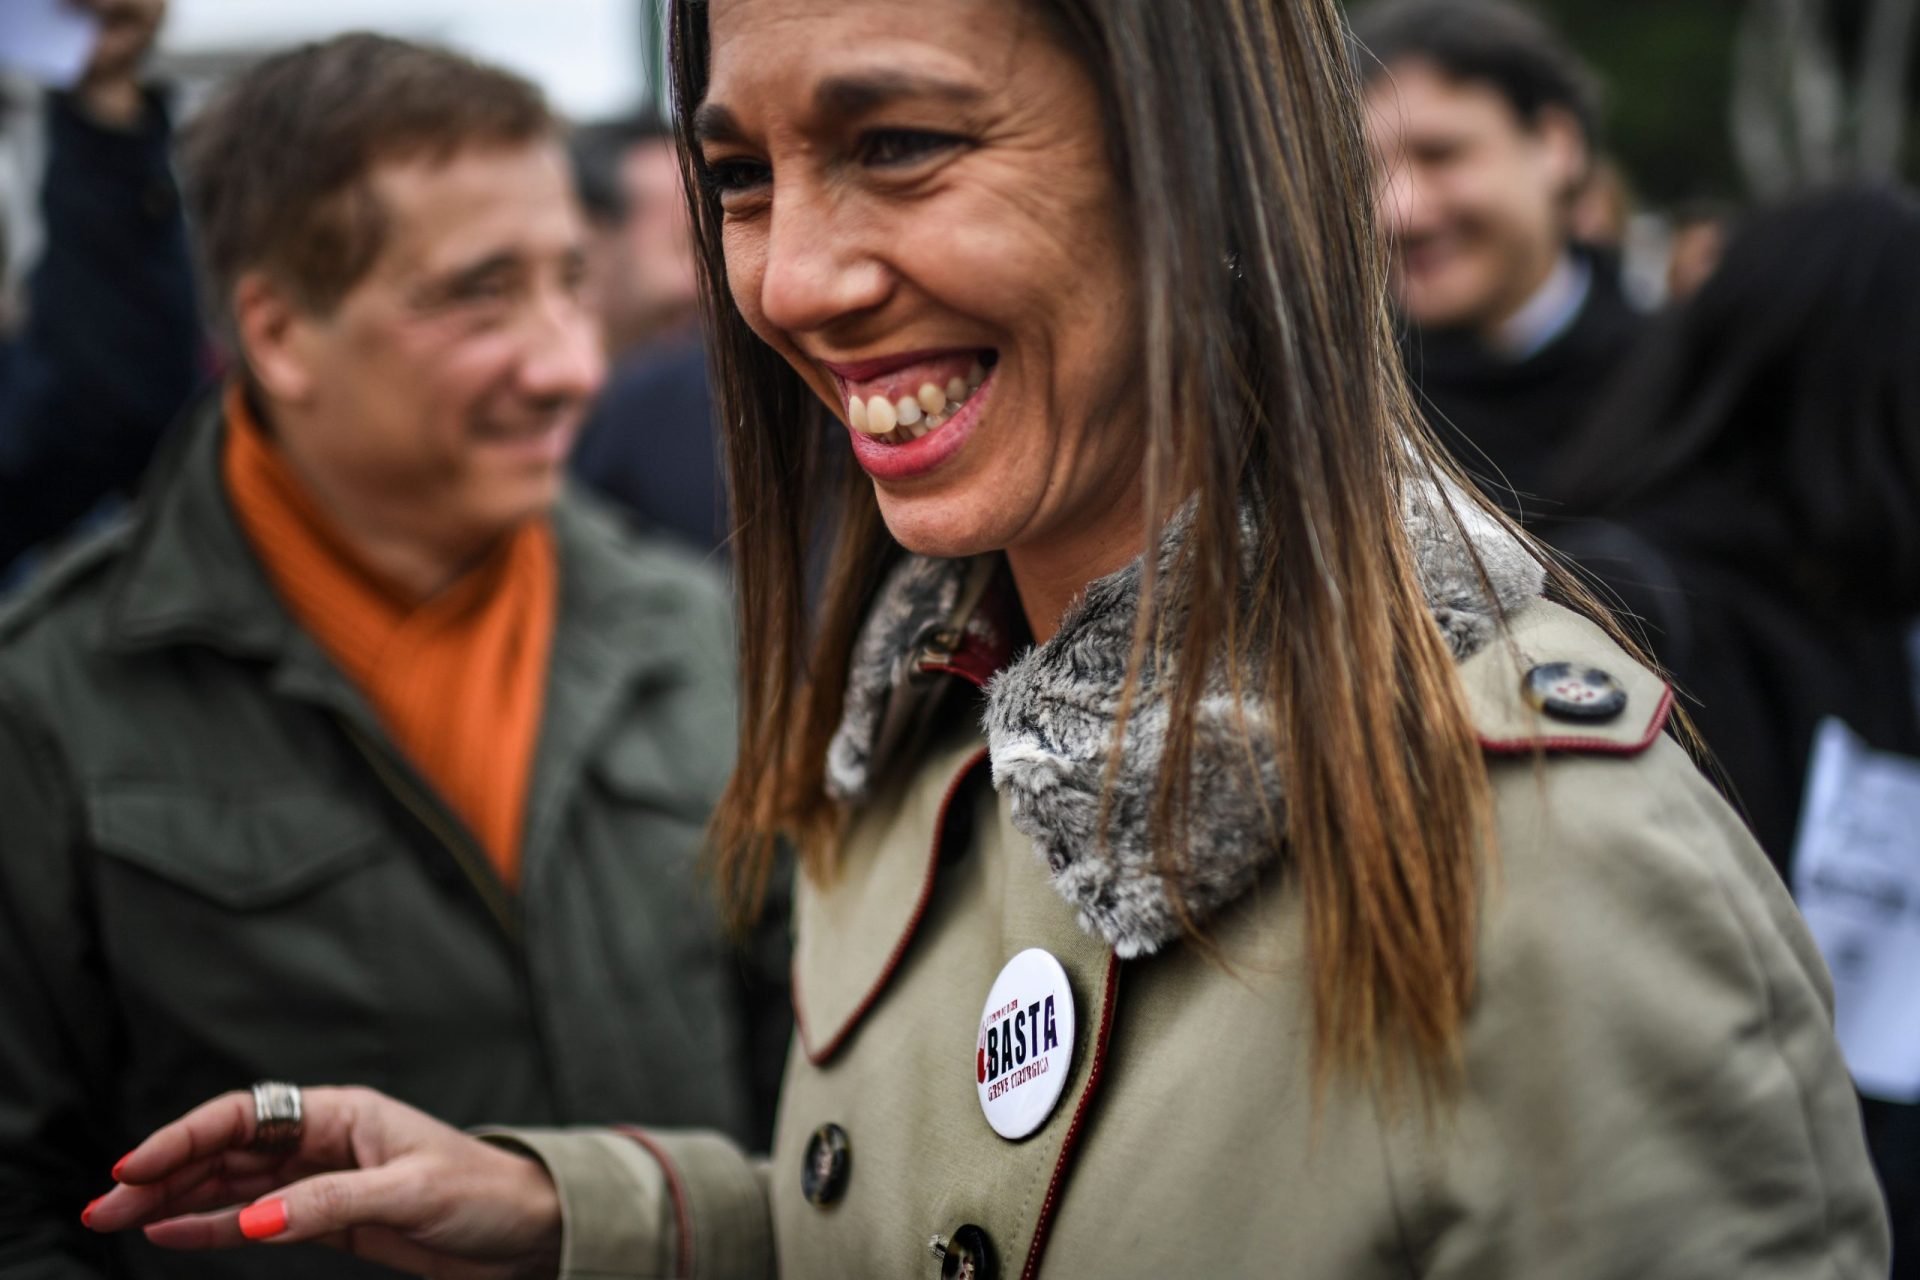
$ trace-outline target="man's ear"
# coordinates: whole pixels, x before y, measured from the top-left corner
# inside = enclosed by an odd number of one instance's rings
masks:
[[[1533,131],[1540,142],[1556,191],[1569,200],[1585,184],[1594,163],[1594,155],[1584,131],[1575,115],[1563,107],[1547,106],[1540,109]]]
[[[256,271],[243,274],[234,287],[232,305],[235,335],[243,361],[270,400],[297,405],[310,397],[317,381],[305,340],[315,319],[289,295],[287,290],[264,273]]]

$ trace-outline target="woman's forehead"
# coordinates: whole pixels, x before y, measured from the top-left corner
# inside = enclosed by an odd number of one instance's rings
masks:
[[[933,28],[956,22],[1012,20],[1020,9],[1019,0],[708,0],[709,23],[716,40],[732,34],[760,30],[792,29],[799,24],[815,31],[829,23],[859,26],[865,24],[890,26],[896,23]]]
[[[1010,56],[1018,39],[1031,28],[1031,18],[1019,0],[714,0],[710,7],[711,67],[707,99],[725,101],[748,91],[815,96],[822,80],[846,78],[857,69],[863,81],[887,71],[993,84],[1013,68]]]

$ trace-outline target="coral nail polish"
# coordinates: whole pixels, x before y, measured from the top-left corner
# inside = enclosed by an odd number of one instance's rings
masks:
[[[287,1215],[285,1201],[276,1198],[257,1203],[241,1211],[238,1217],[238,1224],[243,1235],[250,1240],[265,1240],[278,1235],[286,1229]]]
[[[104,1197],[105,1195],[95,1198],[87,1204],[80,1215],[80,1219],[83,1225],[90,1227],[91,1223],[91,1213]]]
[[[120,1181],[123,1168],[127,1162],[131,1157],[132,1153],[130,1152],[121,1157],[113,1166],[111,1171],[111,1175],[116,1181]]]

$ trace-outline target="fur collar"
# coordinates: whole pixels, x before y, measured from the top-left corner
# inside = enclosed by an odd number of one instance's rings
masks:
[[[1256,835],[1278,828],[1282,805],[1272,736],[1253,703],[1239,704],[1223,676],[1210,683],[1198,713],[1189,854],[1176,883],[1159,876],[1145,836],[1168,720],[1170,666],[1148,667],[1127,725],[1103,848],[1098,836],[1112,735],[1126,673],[1143,565],[1139,561],[1090,586],[1046,644],[1029,648],[990,681],[984,716],[994,787],[1009,799],[1012,824],[1031,839],[1057,891],[1078,909],[1081,924],[1127,958],[1152,953],[1182,934],[1176,895],[1197,923],[1246,892],[1274,855],[1274,841]],[[890,575],[876,598],[852,657],[843,718],[828,755],[827,788],[839,801],[858,804],[876,781],[889,703],[905,696],[920,644],[953,617],[966,590],[969,563],[909,556]],[[1457,659],[1464,659],[1492,639],[1504,616],[1540,595],[1543,570],[1524,547],[1469,500],[1442,505],[1429,488],[1412,495],[1403,514],[1430,609]],[[1489,599],[1467,550],[1477,550],[1494,593]],[[1176,521],[1161,548],[1163,565],[1182,534]],[[986,627],[977,611],[968,628]]]

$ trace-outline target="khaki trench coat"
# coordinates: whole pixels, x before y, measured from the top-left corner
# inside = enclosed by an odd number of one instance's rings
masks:
[[[1466,1030],[1460,1087],[1432,1111],[1336,1082],[1316,1109],[1308,1058],[1312,1026],[1299,895],[1271,876],[1214,924],[1223,964],[1186,945],[1125,962],[1080,927],[985,779],[983,741],[959,725],[857,820],[837,879],[803,889],[797,906],[796,1033],[771,1162],[757,1162],[713,1136],[656,1131],[516,1133],[555,1173],[566,1213],[566,1276],[934,1277],[963,1224],[985,1234],[999,1277],[1292,1277],[1302,1280],[1717,1277],[1869,1280],[1887,1273],[1887,1230],[1850,1085],[1832,1036],[1830,982],[1805,928],[1764,855],[1663,729],[1672,695],[1585,621],[1543,602],[1514,617],[1511,644],[1493,643],[1460,668],[1491,763],[1499,841],[1481,928],[1479,988]],[[1065,1093],[1038,1133],[1008,1142],[988,1127],[976,1090],[976,1045],[988,991],[1007,959],[1029,946],[1049,950],[1067,970],[1080,1019]],[[1610,725],[1575,728],[1538,718],[1519,695],[1523,673],[1550,660],[1602,666],[1628,686],[1629,711]],[[801,1194],[809,1136],[826,1123],[845,1130],[849,1165],[843,1194],[822,1208]]]

